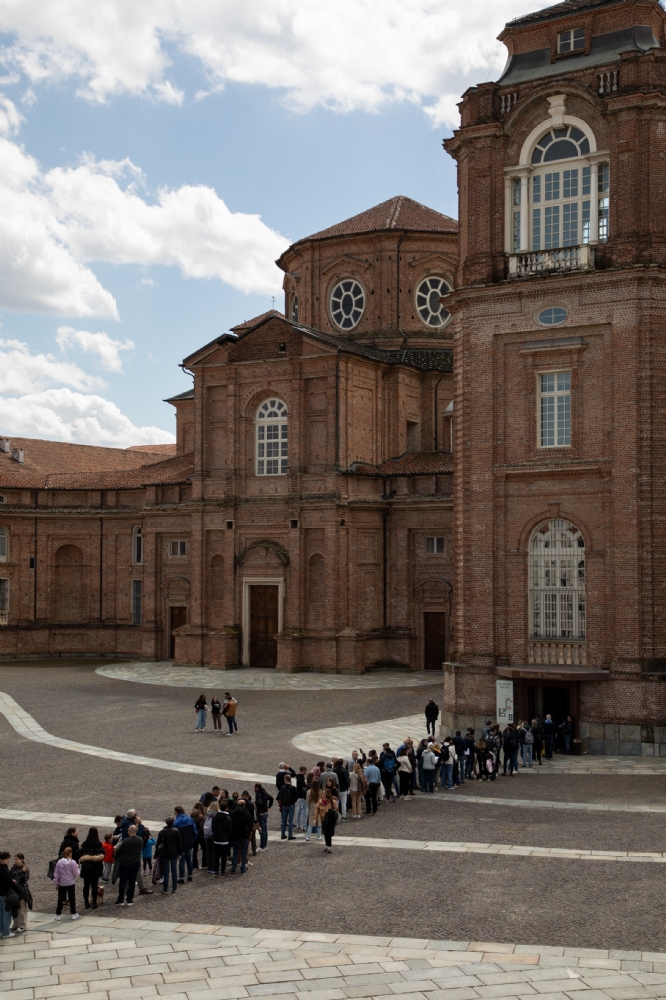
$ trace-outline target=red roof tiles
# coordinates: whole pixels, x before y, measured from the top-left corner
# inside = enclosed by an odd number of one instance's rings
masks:
[[[404,196],[397,196],[346,220],[298,241],[325,239],[331,237],[361,234],[385,230],[405,230],[419,232],[458,233],[458,221]]]
[[[429,452],[408,453],[398,458],[389,459],[377,466],[361,463],[355,465],[354,470],[356,474],[371,476],[429,475],[442,474],[451,474],[453,470],[453,459],[451,453]]]

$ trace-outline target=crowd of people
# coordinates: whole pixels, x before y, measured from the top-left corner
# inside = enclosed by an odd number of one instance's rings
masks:
[[[91,827],[82,843],[76,826],[68,829],[48,872],[57,891],[56,921],[68,905],[72,920],[77,919],[76,882],[81,878],[84,909],[96,910],[109,886],[117,886],[116,906],[133,906],[137,888],[140,895],[176,893],[179,886],[193,881],[195,870],[216,878],[247,874],[253,863],[248,859],[268,850],[268,818],[276,801],[280,816],[280,839],[293,841],[297,832],[324,842],[324,852],[331,853],[337,825],[375,815],[383,802],[410,802],[418,791],[424,795],[453,790],[471,780],[494,780],[498,775],[511,777],[519,771],[519,757],[525,769],[551,760],[558,739],[566,752],[571,752],[575,726],[571,717],[556,725],[550,715],[527,722],[508,723],[504,729],[488,720],[477,739],[474,728],[438,740],[434,734],[440,709],[431,698],[425,709],[428,735],[417,741],[407,736],[395,750],[385,741],[380,752],[353,750],[348,759],[337,757],[297,769],[282,761],[275,777],[275,799],[258,781],[254,785],[254,799],[248,790],[231,793],[216,785],[202,794],[189,813],[179,804],[165,820],[163,828],[154,837],[134,808],[114,818],[115,827],[101,836],[97,827]],[[29,885],[30,874],[23,854],[12,855],[0,851],[0,932],[4,939],[25,931],[32,900]],[[213,697],[210,710],[213,717],[226,715],[230,733],[235,730],[236,701],[227,692],[224,705]],[[197,701],[197,731],[204,731],[207,708],[203,694]]]
[[[201,693],[194,705],[197,722],[195,732],[205,732],[207,714],[211,714],[213,724],[213,731],[222,731],[222,717],[226,719],[229,731],[223,735],[231,736],[238,732],[236,714],[238,702],[229,692],[225,692],[223,704],[214,694],[209,707],[205,694]]]

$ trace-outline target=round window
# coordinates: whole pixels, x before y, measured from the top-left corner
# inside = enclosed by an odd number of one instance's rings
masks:
[[[537,318],[539,323],[550,326],[553,325],[558,325],[565,321],[568,315],[566,309],[559,307],[550,307],[543,310],[539,313]]]
[[[426,325],[435,328],[443,326],[449,319],[451,314],[444,306],[440,300],[442,296],[446,295],[451,291],[451,287],[444,278],[437,276],[429,276],[420,283],[416,292],[416,307],[420,317]]]
[[[330,298],[330,310],[333,321],[341,330],[352,330],[358,323],[362,317],[365,305],[365,294],[359,283],[351,278],[340,281],[333,289]]]

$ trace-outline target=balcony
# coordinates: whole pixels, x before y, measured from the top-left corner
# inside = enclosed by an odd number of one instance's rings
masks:
[[[581,271],[593,270],[595,265],[594,247],[588,244],[580,246],[550,250],[518,253],[508,255],[508,279],[524,278],[547,273]]]
[[[0,626],[8,624],[8,611],[4,610],[0,610]]]
[[[528,663],[536,665],[563,665],[586,666],[586,645],[584,640],[535,640],[528,643]]]

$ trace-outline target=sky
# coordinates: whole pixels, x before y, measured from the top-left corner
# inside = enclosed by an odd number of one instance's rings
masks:
[[[175,441],[174,410],[162,400],[191,387],[191,378],[178,367],[184,357],[238,323],[283,304],[282,274],[273,262],[290,243],[401,193],[457,218],[456,166],[440,145],[458,124],[457,101],[468,86],[500,77],[507,50],[495,39],[506,21],[546,5],[527,0],[242,0],[0,0],[0,434],[120,447]]]

